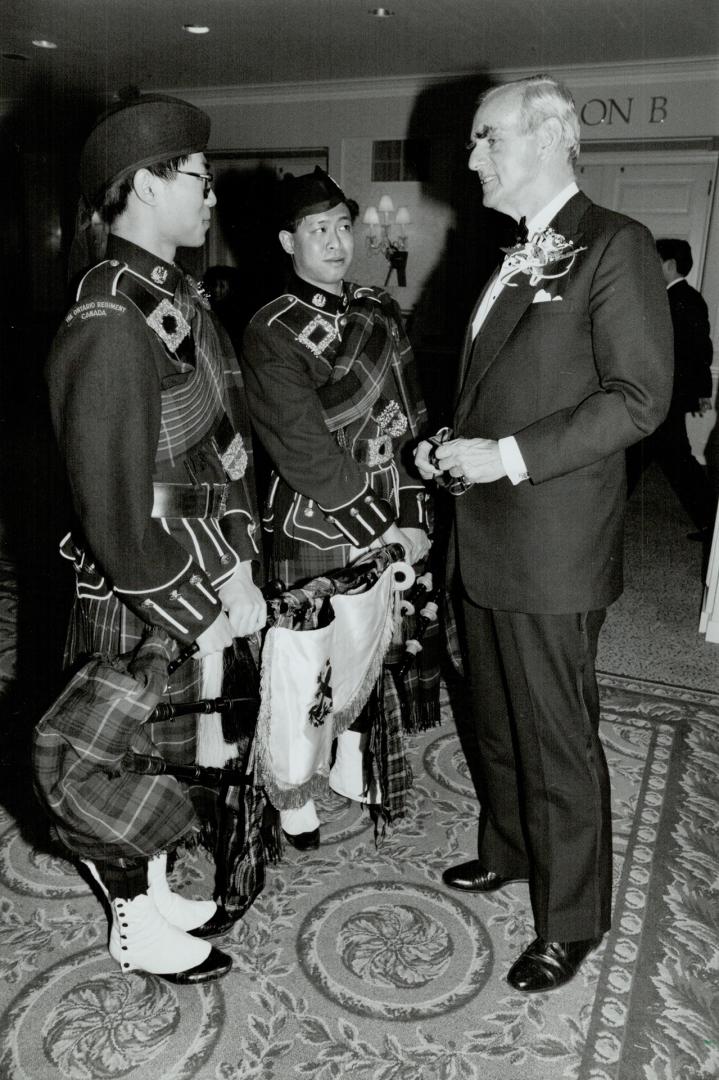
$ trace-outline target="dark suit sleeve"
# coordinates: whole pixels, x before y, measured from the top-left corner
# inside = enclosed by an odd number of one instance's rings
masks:
[[[580,469],[622,450],[651,433],[665,417],[670,403],[673,373],[673,336],[666,293],[653,238],[646,228],[630,220],[611,235],[594,241],[605,245],[597,263],[589,291],[588,313],[576,317],[585,320],[598,380],[597,389],[575,405],[558,410],[514,433],[533,484]],[[585,326],[580,326],[580,339],[584,339]]]

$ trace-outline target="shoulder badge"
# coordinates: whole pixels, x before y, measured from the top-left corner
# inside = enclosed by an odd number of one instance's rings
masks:
[[[146,318],[147,324],[158,336],[170,351],[175,352],[184,339],[190,334],[191,328],[179,309],[172,304],[168,299],[163,298],[160,302],[150,313]]]

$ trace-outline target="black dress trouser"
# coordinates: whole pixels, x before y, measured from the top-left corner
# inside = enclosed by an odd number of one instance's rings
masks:
[[[547,940],[572,941],[600,937],[610,926],[612,870],[610,788],[605,755],[598,735],[599,703],[595,664],[598,635],[605,617],[605,609],[575,614],[546,615],[492,610],[476,606],[465,598],[462,605],[469,693],[468,714],[457,723],[480,804],[478,856],[484,866],[502,876],[528,878],[536,932]]]

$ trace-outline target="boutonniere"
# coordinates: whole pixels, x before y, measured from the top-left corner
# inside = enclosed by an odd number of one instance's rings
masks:
[[[511,280],[521,273],[529,275],[529,286],[535,286],[541,281],[560,278],[569,273],[578,254],[587,247],[576,247],[574,240],[568,240],[550,227],[535,235],[532,239],[510,248],[503,248],[505,259],[499,275],[499,281],[504,285],[514,286],[518,283]]]

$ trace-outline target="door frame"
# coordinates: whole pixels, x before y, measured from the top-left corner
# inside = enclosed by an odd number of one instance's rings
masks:
[[[672,148],[670,143],[665,148],[648,150],[638,146],[627,146],[623,149],[616,149],[616,143],[604,149],[598,144],[585,144],[581,151],[578,163],[578,169],[583,165],[603,165],[607,164],[633,166],[671,164],[709,164],[713,166],[709,190],[707,194],[707,210],[699,250],[692,252],[694,261],[694,277],[697,289],[701,291],[705,271],[709,233],[711,224],[713,203],[719,168],[719,150],[700,150],[681,148]]]

